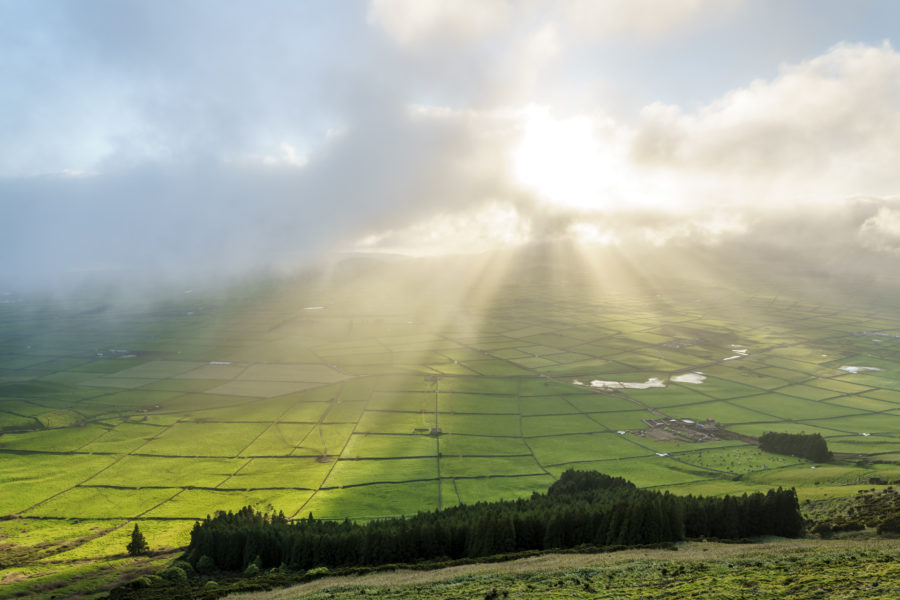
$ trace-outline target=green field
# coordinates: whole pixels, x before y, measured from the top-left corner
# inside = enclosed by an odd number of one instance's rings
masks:
[[[824,303],[803,300],[802,291],[758,285],[748,295],[746,281],[723,285],[659,281],[656,287],[599,289],[574,268],[558,286],[543,286],[540,272],[498,273],[493,298],[480,304],[467,301],[459,272],[435,281],[426,265],[389,268],[374,261],[368,276],[311,277],[135,305],[115,305],[93,296],[68,303],[34,299],[0,305],[0,512],[10,518],[0,530],[0,552],[3,581],[33,581],[32,594],[51,595],[40,583],[107,567],[124,549],[125,532],[139,522],[153,548],[182,546],[195,518],[248,505],[297,517],[370,519],[501,498],[523,497],[547,487],[565,468],[591,468],[626,477],[639,485],[687,493],[739,493],[776,486],[797,486],[801,499],[853,493],[873,478],[900,479],[900,339],[882,336],[877,344],[863,332],[900,330],[900,309],[888,298],[870,297],[863,304],[838,295]],[[831,466],[760,453],[750,438],[772,430],[823,434],[838,456]],[[645,435],[645,419],[711,419],[738,436],[703,442]],[[53,539],[83,540],[55,553],[61,563],[46,562]],[[685,373],[703,373],[702,383],[671,380]],[[24,583],[0,587],[0,597],[12,596]],[[848,374],[846,365],[882,368]],[[623,382],[620,386],[591,387],[590,381]],[[99,524],[90,536],[83,533],[87,523]]]

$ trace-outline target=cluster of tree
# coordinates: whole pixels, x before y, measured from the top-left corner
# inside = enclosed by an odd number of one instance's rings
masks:
[[[826,440],[819,434],[799,434],[768,432],[758,438],[759,449],[768,452],[801,457],[816,462],[827,462],[833,459],[833,454],[828,450]]]
[[[379,520],[361,524],[308,518],[290,522],[281,514],[267,515],[246,507],[235,513],[221,512],[194,525],[186,558],[192,565],[231,571],[246,570],[251,563],[261,568],[285,566],[297,569],[371,565],[479,557],[505,553],[587,545],[597,546],[636,545],[678,541],[688,537],[735,538],[768,534],[795,537],[801,533],[803,525],[795,490],[771,490],[767,493],[718,498],[683,496],[638,489],[628,481],[598,473],[568,470],[545,494],[534,493],[530,498],[459,506],[409,517]]]

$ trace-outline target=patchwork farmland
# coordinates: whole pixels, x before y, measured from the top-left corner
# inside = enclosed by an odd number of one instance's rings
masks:
[[[81,585],[86,569],[111,582],[133,524],[139,523],[153,549],[182,546],[195,519],[248,505],[294,518],[373,519],[493,499],[523,497],[545,489],[567,468],[593,469],[675,493],[723,494],[797,485],[801,500],[854,494],[859,488],[900,479],[900,317],[887,303],[862,307],[788,299],[776,293],[698,287],[694,293],[597,293],[579,285],[545,287],[513,276],[497,282],[489,297],[447,297],[445,285],[382,294],[373,279],[303,283],[289,289],[249,289],[241,295],[186,294],[177,300],[136,307],[98,306],[96,298],[77,306],[35,301],[0,304],[0,482],[4,491],[0,498],[0,541],[13,560],[4,561],[2,596]],[[771,431],[822,433],[839,460],[826,465],[758,451],[752,438]],[[700,443],[684,432],[699,423],[713,428]]]

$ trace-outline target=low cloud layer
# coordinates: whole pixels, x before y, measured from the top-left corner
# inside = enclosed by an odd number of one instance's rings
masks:
[[[690,102],[665,70],[647,65],[693,43],[698,63],[673,62],[689,79],[692,70],[707,68],[711,76],[733,64],[715,61],[719,29],[739,28],[738,17],[775,8],[732,1],[665,2],[663,11],[641,2],[471,3],[386,0],[333,6],[269,1],[255,7],[198,1],[179,8],[142,2],[92,0],[81,4],[10,2],[0,7],[0,22],[7,24],[0,45],[0,77],[9,84],[0,93],[0,124],[7,139],[0,151],[0,287],[30,290],[91,279],[141,278],[179,281],[226,277],[273,268],[288,269],[334,251],[395,252],[426,254],[479,251],[545,240],[574,239],[586,244],[709,246],[725,244],[826,249],[895,256],[900,248],[900,149],[900,54],[884,39],[857,42],[832,39],[828,45],[711,93],[698,89]],[[617,70],[624,59],[636,70],[626,79]],[[772,40],[792,48],[798,41],[784,37]],[[723,51],[753,54],[753,47]]]

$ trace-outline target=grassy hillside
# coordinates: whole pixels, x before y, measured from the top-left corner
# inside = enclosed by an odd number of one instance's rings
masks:
[[[542,258],[493,255],[478,260],[402,261],[348,260],[332,270],[279,283],[247,284],[216,293],[190,289],[137,303],[99,294],[65,301],[16,297],[0,306],[0,513],[0,597],[61,593],[53,587],[90,576],[101,586],[115,581],[114,567],[145,565],[120,556],[136,521],[155,550],[184,546],[192,522],[213,512],[248,505],[297,517],[372,519],[491,499],[523,497],[546,488],[570,466],[626,477],[640,486],[711,495],[796,486],[802,503],[843,496],[900,478],[900,315],[890,294],[806,297],[803,281],[765,281],[737,270],[720,273],[685,272],[660,263],[650,272],[644,266],[567,254]],[[752,438],[768,431],[821,433],[838,459],[825,465],[758,451]],[[683,422],[713,419],[723,428],[705,442],[687,431]],[[644,420],[662,420],[663,425],[649,432]]]
[[[747,544],[685,543],[676,551],[658,550],[634,550],[598,555],[547,555],[510,562],[452,567],[435,571],[396,571],[353,577],[328,577],[283,590],[227,596],[232,600],[345,599],[367,597],[389,599],[486,598],[715,598],[896,598],[900,592],[900,568],[895,564],[900,555],[900,546],[894,541],[842,541],[822,542],[800,541]]]

